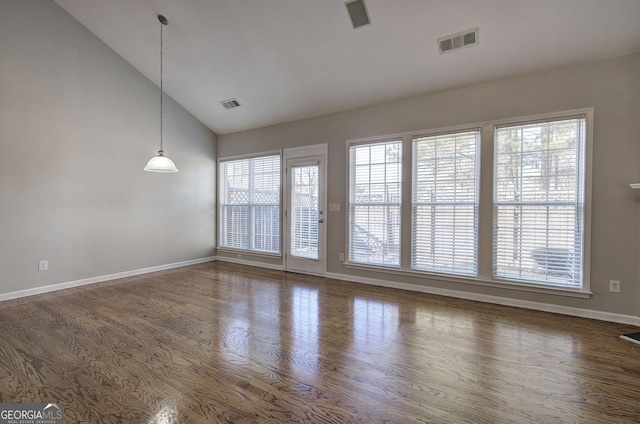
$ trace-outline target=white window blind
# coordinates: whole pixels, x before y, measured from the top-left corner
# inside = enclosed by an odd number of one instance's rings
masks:
[[[296,166],[291,168],[291,210],[290,222],[291,228],[289,252],[292,257],[297,257],[318,260],[319,256],[318,248],[319,230],[318,226],[319,216],[319,165],[306,165],[304,166]]]
[[[224,161],[220,163],[220,211],[219,215],[220,237],[219,242],[221,247],[263,252],[276,254],[280,252],[280,188],[281,175],[279,154],[270,156]]]
[[[402,140],[391,141],[351,145],[350,150],[349,221],[349,251],[348,258],[350,262],[395,267],[400,267],[400,242],[402,174]]]
[[[496,127],[494,134],[495,141],[493,275],[497,278],[571,288],[581,288],[583,284],[584,196],[585,169],[584,165],[585,135],[585,116],[580,116],[549,121]]]
[[[478,151],[480,143],[480,130],[468,131],[413,138],[412,195],[412,246],[411,267],[416,270],[474,276],[477,276],[478,180]]]

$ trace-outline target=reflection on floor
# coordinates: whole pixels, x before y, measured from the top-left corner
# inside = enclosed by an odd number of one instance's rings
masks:
[[[567,422],[601,423],[640,422],[640,346],[621,340],[618,335],[638,330],[634,327],[282,272],[214,262],[17,300],[0,303],[0,402],[62,402],[67,422],[113,423],[312,422],[474,423]]]

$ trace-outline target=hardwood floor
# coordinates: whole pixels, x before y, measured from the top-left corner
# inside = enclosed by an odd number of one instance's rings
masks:
[[[620,339],[620,334],[639,330],[635,327],[532,311],[216,262],[204,264],[0,303],[0,402],[63,402],[66,423],[228,423],[275,422],[349,423],[354,422],[433,423],[640,423],[640,346]]]

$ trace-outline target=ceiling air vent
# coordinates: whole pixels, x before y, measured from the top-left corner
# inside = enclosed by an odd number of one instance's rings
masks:
[[[236,98],[232,98],[232,99],[225,100],[220,102],[226,109],[231,109],[236,108],[242,106]]]
[[[355,29],[362,26],[369,24],[370,20],[364,0],[347,0],[345,3],[354,28]]]
[[[446,53],[461,48],[476,45],[479,43],[479,27],[471,29],[447,36],[438,39],[438,46],[441,54]]]

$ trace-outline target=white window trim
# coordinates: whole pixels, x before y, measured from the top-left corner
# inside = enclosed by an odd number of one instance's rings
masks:
[[[576,292],[593,294],[590,290],[591,240],[591,204],[592,182],[592,157],[593,135],[593,107],[548,113],[491,121],[491,127],[492,136],[490,141],[494,143],[494,127],[512,125],[521,125],[580,117],[585,116],[585,129],[586,133],[584,151],[584,210],[583,237],[582,288],[574,289],[541,284],[529,284],[511,280],[492,278],[490,280],[507,286],[524,284],[528,286],[547,288],[551,290],[562,292]],[[494,181],[496,162],[495,164],[495,155],[492,159],[493,167],[493,173],[492,177]],[[493,193],[491,193],[491,205],[493,209]]]
[[[436,281],[556,295],[581,298],[589,298],[593,293],[590,288],[591,245],[592,179],[593,124],[594,108],[589,107],[539,114],[522,116],[458,125],[355,139],[349,139],[345,141],[346,174],[348,179],[350,174],[350,147],[353,145],[402,139],[403,171],[403,204],[411,200],[411,165],[413,161],[411,143],[413,137],[428,136],[481,128],[480,163],[480,181],[478,247],[480,260],[481,251],[488,249],[492,252],[493,232],[489,230],[489,236],[483,236],[483,229],[489,221],[491,229],[493,225],[493,215],[483,216],[483,210],[493,210],[493,189],[494,162],[493,139],[495,126],[512,125],[579,116],[585,116],[585,126],[586,132],[584,154],[585,177],[584,182],[584,199],[583,280],[581,288],[558,287],[542,284],[502,280],[491,278],[492,264],[492,253],[488,254],[488,263],[478,261],[478,277],[470,277],[411,270],[410,262],[411,224],[407,226],[405,222],[411,223],[410,214],[412,208],[408,208],[409,216],[405,215],[407,208],[403,208],[401,233],[400,268],[348,262],[348,255],[344,264],[346,268],[412,277],[431,278]],[[346,181],[346,199],[345,228],[349,229],[349,218],[348,201],[350,197],[350,181]],[[348,252],[348,238],[345,234],[344,251]],[[485,164],[487,159],[492,163],[489,167]],[[485,179],[491,180],[488,185]],[[483,171],[489,171],[486,176]]]
[[[241,255],[238,259],[244,256],[258,257],[262,257],[274,259],[279,259],[283,258],[283,254],[281,252],[280,254],[257,251],[227,247],[217,246],[216,249],[219,252],[223,252],[225,253]]]
[[[395,275],[418,278],[429,279],[440,282],[459,284],[463,284],[468,286],[497,288],[536,293],[557,295],[559,296],[581,298],[588,298],[592,296],[593,291],[567,288],[559,288],[535,284],[530,284],[523,282],[508,282],[500,280],[477,277],[456,276],[449,274],[442,274],[419,271],[367,265],[354,263],[345,263],[345,267],[350,269]]]
[[[351,196],[351,182],[350,151],[351,147],[362,145],[382,144],[392,142],[400,142],[401,154],[402,158],[401,163],[401,181],[405,180],[407,171],[403,165],[405,160],[406,148],[406,142],[405,138],[409,132],[396,135],[392,135],[347,141],[346,150],[346,173],[347,177],[346,188],[346,216],[345,253],[346,259],[345,264],[350,263],[355,265],[370,266],[382,269],[390,269],[399,270],[403,269],[403,256],[405,236],[403,226],[405,209],[404,204],[406,198],[405,188],[405,184],[401,182],[400,221],[400,240],[399,265],[385,264],[369,264],[349,261],[350,253],[349,247],[350,239],[350,218],[351,206],[350,202]]]
[[[220,210],[221,204],[220,197],[222,192],[221,187],[222,182],[219,174],[221,167],[221,163],[226,162],[245,159],[258,158],[266,156],[280,156],[280,188],[279,202],[280,206],[279,219],[282,224],[283,218],[283,210],[282,206],[283,200],[283,173],[282,169],[283,159],[283,149],[255,153],[229,156],[218,158],[216,162],[216,177],[218,181],[216,192],[216,250],[222,252],[226,252],[238,254],[272,258],[283,258],[282,240],[283,230],[282,225],[280,225],[279,232],[279,252],[275,253],[221,246],[220,242],[221,232],[221,223]]]
[[[466,277],[477,278],[478,274],[478,268],[477,257],[479,249],[479,228],[480,186],[481,181],[480,179],[481,159],[482,127],[475,127],[460,130],[441,132],[427,135],[423,134],[419,135],[413,135],[411,138],[411,151],[412,155],[411,160],[411,179],[410,183],[412,192],[410,201],[411,205],[411,249],[410,254],[411,270],[417,272],[439,274],[437,271],[431,271],[414,267],[414,252],[417,247],[416,243],[415,218],[414,214],[415,210],[414,195],[415,186],[416,182],[414,180],[416,159],[413,155],[416,142],[421,139],[426,138],[467,133],[477,133],[477,144],[475,147],[475,166],[476,170],[475,177],[475,182],[476,186],[475,193],[476,200],[474,204],[475,218],[475,234],[474,247],[476,255],[476,265],[473,275],[472,273],[454,272],[443,274],[446,275]]]

